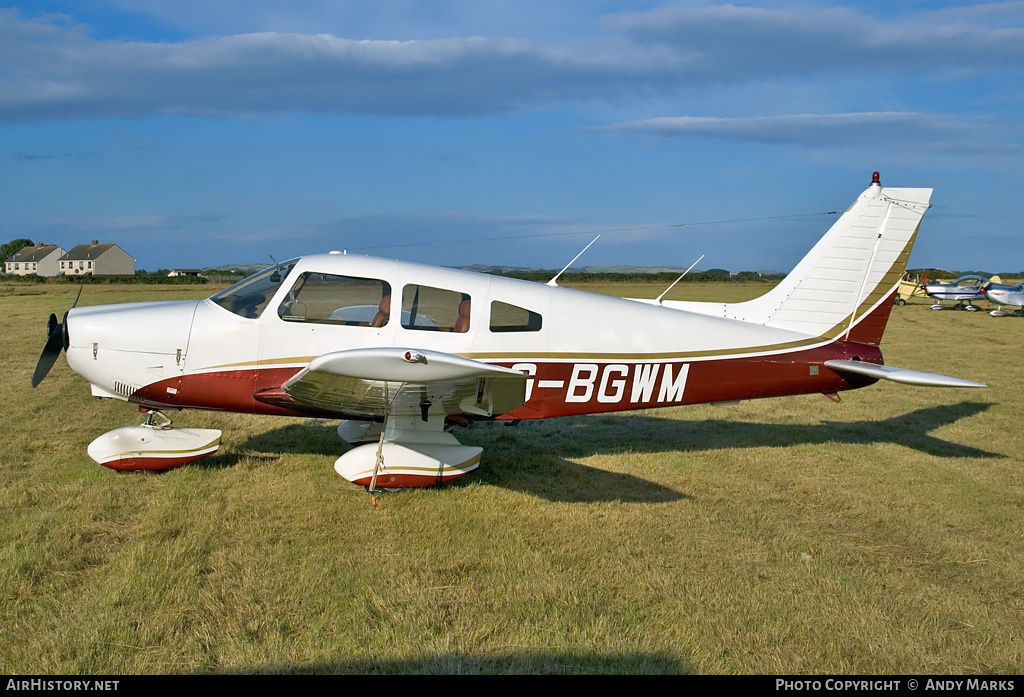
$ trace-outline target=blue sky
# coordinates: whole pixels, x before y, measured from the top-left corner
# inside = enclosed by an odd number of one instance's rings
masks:
[[[935,187],[910,265],[997,271],[1024,270],[1020,206],[1024,180],[1024,2],[772,2],[747,5],[698,2],[535,2],[531,0],[277,2],[272,0],[53,0],[0,8],[0,240],[26,237],[68,247],[92,239],[120,244],[146,269],[268,261],[336,249],[435,263],[561,267],[600,231],[606,231],[579,264],[688,265],[704,253],[700,268],[789,270],[879,170],[886,185]]]

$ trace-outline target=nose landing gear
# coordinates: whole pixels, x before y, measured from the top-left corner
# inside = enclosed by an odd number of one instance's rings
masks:
[[[222,431],[213,429],[173,429],[171,419],[159,411],[148,411],[144,424],[115,429],[95,439],[88,447],[88,453],[98,464],[120,471],[161,471],[177,467],[213,454],[218,450]]]

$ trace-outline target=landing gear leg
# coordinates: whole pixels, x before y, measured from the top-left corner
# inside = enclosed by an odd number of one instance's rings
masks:
[[[157,429],[170,429],[173,421],[159,410],[151,410],[146,412],[146,419],[142,426]],[[160,421],[156,422],[158,418]]]
[[[388,419],[386,417],[380,434],[373,473],[368,487],[368,491],[371,496],[371,500],[377,510],[381,510],[376,497],[382,492],[376,488],[377,477],[379,472],[384,466],[383,448]]]

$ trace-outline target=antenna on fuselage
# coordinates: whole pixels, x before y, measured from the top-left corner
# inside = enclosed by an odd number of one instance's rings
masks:
[[[705,255],[702,254],[689,268],[685,271],[660,295],[656,299],[657,304],[661,304],[664,297],[679,281],[703,259]]]
[[[549,281],[547,283],[548,286],[557,287],[557,278],[563,273],[591,246],[599,239],[601,235],[598,235],[560,271]]]

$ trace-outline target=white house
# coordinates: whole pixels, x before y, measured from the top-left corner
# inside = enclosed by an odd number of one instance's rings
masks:
[[[95,239],[89,244],[78,245],[61,257],[60,256],[58,273],[65,275],[135,275],[135,259],[128,254],[116,244],[101,244]]]
[[[40,242],[33,246],[26,246],[5,260],[5,272],[10,274],[23,275],[35,274],[41,276],[55,276],[60,273],[59,260],[65,254],[65,250],[59,246],[53,245],[45,245]]]

